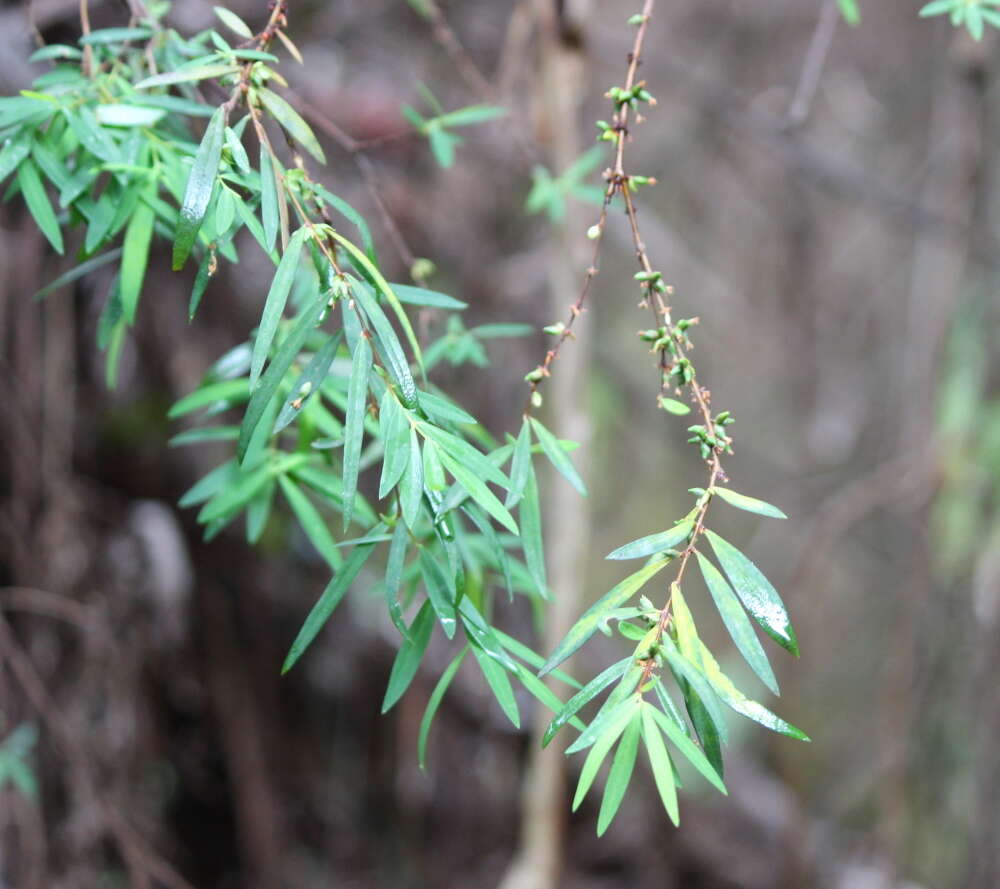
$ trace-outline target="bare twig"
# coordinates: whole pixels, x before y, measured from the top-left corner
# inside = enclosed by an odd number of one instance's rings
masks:
[[[840,17],[837,0],[824,0],[806,55],[802,70],[786,118],[786,128],[791,130],[802,126],[808,119]]]

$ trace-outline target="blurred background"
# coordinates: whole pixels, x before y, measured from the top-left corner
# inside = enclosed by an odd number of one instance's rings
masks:
[[[98,273],[35,303],[29,296],[65,269],[15,200],[0,210],[0,888],[255,887],[606,889],[638,885],[685,889],[996,889],[1000,884],[1000,644],[1000,399],[997,326],[1000,101],[996,33],[977,43],[943,21],[918,19],[916,1],[861,2],[862,25],[846,27],[830,0],[660,0],[640,71],[658,100],[628,147],[629,168],[660,180],[640,193],[640,222],[652,261],[674,285],[677,316],[699,316],[694,357],[718,407],[734,411],[736,454],[727,461],[734,489],[778,503],[793,519],[775,523],[720,509],[718,530],[749,553],[782,591],[796,625],[803,656],[771,655],[784,693],[776,702],[747,679],[710,608],[693,603],[720,661],[756,697],[813,737],[804,745],[733,719],[725,800],[694,778],[684,782],[681,829],[670,826],[642,766],[611,830],[595,842],[593,799],[573,815],[553,763],[564,760],[572,783],[579,761],[535,758],[531,728],[513,731],[474,672],[460,672],[435,721],[426,775],[417,768],[416,736],[424,705],[449,654],[433,647],[410,692],[386,718],[378,710],[398,639],[366,574],[294,673],[278,678],[283,654],[328,576],[289,517],[275,514],[261,547],[249,549],[238,529],[207,543],[177,497],[226,456],[223,447],[169,448],[166,412],[225,350],[247,339],[262,306],[262,267],[251,246],[213,281],[195,324],[185,320],[190,275],[169,273],[165,249],[154,262],[116,391],[107,391],[94,333],[108,283]],[[370,219],[390,280],[405,280],[413,256],[434,260],[432,286],[469,302],[465,323],[526,322],[538,327],[562,319],[582,284],[596,208],[570,196],[562,222],[524,209],[538,165],[556,177],[593,143],[593,120],[610,115],[604,90],[623,81],[635,3],[466,0],[415,8],[397,0],[292,3],[289,27],[307,62],[282,68],[321,133],[327,119],[367,147],[327,140],[329,166],[320,178]],[[567,345],[546,391],[549,424],[584,443],[575,458],[590,480],[589,500],[548,478],[550,570],[562,600],[556,628],[621,578],[604,553],[673,521],[705,476],[679,420],[655,409],[655,363],[634,333],[649,322],[637,304],[627,220],[615,211],[580,339]],[[500,435],[518,425],[524,381],[547,347],[542,336],[489,342],[491,369],[442,367],[436,379]],[[0,88],[9,96],[45,69],[27,64],[35,27],[47,42],[74,42],[79,32],[75,1],[39,0],[0,8]],[[461,131],[467,140],[450,170],[437,168],[425,142],[407,135],[400,104],[420,105],[419,82],[451,109],[486,101],[510,108],[508,118]],[[590,676],[620,655],[622,642],[600,636],[575,659],[577,675]],[[211,3],[179,0],[167,20],[183,32],[212,26]],[[502,625],[546,648],[523,604],[499,610]],[[91,0],[94,28],[126,23],[124,4]],[[229,5],[255,27],[266,19],[264,4],[235,0]]]

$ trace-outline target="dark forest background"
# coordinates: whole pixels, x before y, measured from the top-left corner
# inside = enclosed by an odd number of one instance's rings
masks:
[[[754,522],[738,516],[724,528],[774,579],[794,616],[803,657],[775,662],[784,695],[773,707],[813,737],[802,745],[734,721],[725,799],[686,781],[680,830],[672,829],[644,772],[605,838],[595,841],[593,801],[570,817],[568,794],[528,821],[536,841],[564,821],[559,887],[603,889],[640,885],[684,889],[995,889],[1000,883],[1000,682],[1000,525],[996,512],[1000,449],[997,283],[999,101],[996,34],[978,44],[943,21],[917,19],[918,2],[862,2],[862,26],[849,29],[828,0],[682,0],[658,5],[641,73],[658,99],[630,149],[633,167],[660,180],[640,195],[646,247],[673,284],[679,315],[699,315],[697,362],[718,403],[735,411],[733,487],[783,506],[791,522]],[[446,659],[433,651],[403,703],[384,719],[378,711],[398,639],[365,575],[295,672],[278,677],[286,649],[328,575],[288,517],[277,514],[255,550],[234,530],[207,544],[177,498],[225,454],[209,447],[170,449],[167,410],[224,350],[245,340],[261,311],[263,277],[252,247],[212,283],[195,324],[186,320],[189,275],[170,273],[164,249],[154,262],[116,391],[107,391],[94,331],[105,294],[99,275],[34,302],[30,295],[65,269],[15,200],[0,211],[0,739],[37,737],[27,756],[38,785],[34,795],[0,787],[0,888],[81,889],[137,885],[136,873],[164,886],[437,889],[546,889],[540,874],[510,871],[525,816],[522,785],[533,747],[530,731],[514,732],[474,673],[460,673],[436,719],[427,774],[417,769],[416,736],[425,701]],[[583,152],[608,108],[602,92],[623,77],[629,3],[568,4],[560,34],[546,36],[544,0],[443,2],[437,25],[396,0],[291,3],[289,27],[307,62],[282,66],[296,93],[355,139],[376,142],[359,156],[330,140],[324,182],[370,218],[391,280],[406,280],[409,252],[436,262],[435,287],[469,302],[467,322],[553,323],[576,296],[595,208],[572,202],[563,225],[524,211],[534,166]],[[636,308],[627,222],[616,213],[583,339],[569,345],[556,428],[583,441],[591,498],[566,497],[549,478],[552,550],[575,553],[578,610],[618,579],[602,554],[676,516],[702,473],[678,422],[653,409],[655,374],[633,334],[646,320]],[[527,372],[546,348],[542,337],[490,342],[492,370],[444,369],[438,379],[499,433],[516,428]],[[417,104],[422,81],[451,109],[489,99],[512,109],[509,118],[471,129],[452,169],[439,170],[422,140],[401,137],[400,103]],[[45,69],[26,64],[35,26],[48,42],[76,40],[78,4],[69,0],[39,0],[0,8],[0,88],[9,96]],[[167,20],[184,32],[212,25],[211,3],[179,0]],[[601,637],[576,660],[580,676],[609,663],[614,642]],[[125,23],[124,5],[93,0],[93,27]],[[229,5],[254,26],[267,16],[262,4],[236,0]],[[515,608],[503,620],[530,636],[532,616]]]

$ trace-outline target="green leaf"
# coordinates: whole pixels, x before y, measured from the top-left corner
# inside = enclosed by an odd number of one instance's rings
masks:
[[[538,440],[551,463],[570,483],[581,495],[586,496],[587,492],[583,481],[556,437],[545,428],[539,421],[532,417],[531,422]]]
[[[329,204],[338,212],[352,223],[357,229],[368,257],[373,263],[377,263],[374,241],[369,227],[364,219],[349,203],[318,184],[313,184],[314,191],[324,202]],[[392,285],[395,289],[399,285]]]
[[[846,23],[852,26],[856,26],[861,22],[860,14],[856,0],[838,0],[838,5],[841,13]],[[953,0],[947,0],[949,4]]]
[[[127,127],[142,127],[153,126],[165,116],[166,110],[121,103],[97,105],[94,113],[99,123],[106,126]]]
[[[139,90],[146,89],[157,86],[163,86],[212,78],[220,78],[225,76],[237,74],[239,70],[237,66],[226,63],[186,67],[148,77],[135,84],[134,89]]]
[[[178,434],[169,439],[168,446],[176,447],[207,442],[230,441],[235,441],[239,431],[237,426],[215,426],[192,429]]]
[[[533,465],[529,462],[523,496],[520,502],[519,515],[521,535],[521,543],[524,553],[526,566],[540,596],[544,599],[550,599],[547,583],[544,546],[542,535],[542,521],[538,487]]]
[[[643,710],[649,713],[676,748],[688,759],[697,771],[701,774],[722,794],[727,794],[724,783],[701,749],[689,738],[663,713],[653,706],[646,704]]]
[[[417,390],[411,374],[407,360],[390,322],[366,284],[359,282],[352,291],[374,328],[376,339],[387,361],[388,368],[399,387],[401,401],[408,406],[413,406],[417,397]]]
[[[418,401],[421,408],[428,416],[439,421],[463,424],[473,424],[478,423],[476,419],[457,405],[447,399],[429,392],[424,391],[419,393]]]
[[[672,398],[661,396],[659,399],[660,406],[669,413],[680,416],[689,414],[691,410],[690,406],[682,402]]]
[[[435,491],[444,491],[447,486],[445,471],[439,455],[439,447],[432,441],[426,441],[423,447],[423,471],[425,487]]]
[[[624,732],[615,754],[606,784],[598,819],[597,836],[603,835],[618,811],[632,776],[637,753],[642,721],[640,708],[634,715]]]
[[[237,446],[238,457],[241,462],[245,460],[253,436],[278,388],[285,374],[300,351],[309,335],[318,322],[324,303],[319,299],[300,313],[289,332],[281,344],[253,392],[243,421]]]
[[[423,357],[417,338],[407,315],[398,298],[379,270],[357,246],[336,231],[331,231],[330,235],[350,254],[390,304],[406,336],[418,366],[423,370]],[[416,404],[409,404],[404,399],[404,405],[409,408],[415,408]]]
[[[326,378],[342,337],[342,330],[328,337],[322,346],[313,356],[293,385],[290,393],[277,418],[272,434],[276,434],[288,426],[320,388]]]
[[[504,713],[516,728],[520,728],[520,719],[519,712],[510,681],[504,668],[475,645],[472,645],[472,651],[486,680]]]
[[[280,222],[276,180],[269,149],[265,143],[261,143],[259,167],[261,190],[261,209],[266,252],[273,250]]]
[[[363,336],[358,340],[352,360],[352,367],[348,388],[345,427],[345,439],[343,459],[344,497],[345,498],[344,521],[344,529],[348,526],[352,517],[354,496],[357,489],[361,450],[364,433],[364,424],[369,375],[372,367],[372,350],[367,338]]]
[[[737,549],[713,532],[706,529],[705,533],[732,586],[749,613],[776,642],[797,657],[799,652],[795,633],[784,605],[778,593],[753,562]]]
[[[203,408],[219,404],[228,407],[246,400],[249,394],[246,380],[242,379],[235,380],[225,380],[202,386],[188,395],[182,398],[170,408],[167,415],[169,419],[175,419]]]
[[[82,45],[96,45],[145,40],[152,36],[152,32],[149,28],[137,27],[119,27],[115,28],[107,28],[93,31],[79,38],[78,43]]]
[[[508,113],[504,107],[483,105],[473,105],[441,115],[435,119],[440,126],[466,126],[480,123],[504,116]]]
[[[271,469],[266,465],[261,465],[246,473],[239,474],[233,484],[223,488],[209,500],[198,514],[198,522],[205,524],[234,514],[253,498],[270,479]]]
[[[426,756],[427,742],[432,723],[443,698],[469,649],[467,644],[459,652],[441,675],[428,701],[420,726],[418,738],[418,758],[419,766],[422,771],[426,770]]]
[[[567,659],[581,647],[593,634],[606,614],[614,609],[622,606],[637,593],[647,581],[668,563],[669,559],[664,559],[645,566],[623,580],[592,605],[569,631],[540,671],[542,676]]]
[[[63,254],[64,250],[62,233],[34,161],[26,157],[17,168],[17,180],[25,202],[36,223],[57,253]]]
[[[693,520],[685,520],[668,530],[633,541],[618,548],[605,557],[610,560],[626,560],[642,558],[671,549],[686,541],[694,526]]]
[[[765,653],[742,606],[723,576],[709,560],[696,551],[699,566],[707,586],[725,625],[736,646],[756,674],[775,695],[779,694],[778,683]]]
[[[484,482],[491,482],[508,490],[511,481],[488,457],[463,439],[428,423],[419,423],[417,428],[425,437],[434,441],[441,449],[469,471],[475,473]]]
[[[229,28],[235,33],[242,37],[249,39],[253,38],[253,33],[249,27],[239,16],[227,9],[222,7],[217,6],[213,8],[216,16]]]
[[[526,417],[522,423],[520,431],[514,447],[510,473],[510,487],[504,505],[509,509],[513,508],[520,500],[523,494],[531,465],[531,436],[530,425]]]
[[[408,637],[408,630],[402,618],[402,610],[398,597],[409,539],[407,528],[403,522],[399,522],[396,526],[392,538],[386,563],[384,587],[387,609],[394,624],[404,638]]]
[[[333,577],[310,612],[292,645],[281,669],[282,676],[291,669],[325,624],[374,550],[375,544],[357,544],[341,569]],[[374,531],[381,531],[386,526],[379,524]]]
[[[383,462],[378,493],[379,499],[385,498],[401,479],[406,469],[410,456],[410,445],[409,440],[410,426],[406,415],[388,386],[380,402],[379,418],[380,426],[380,437],[384,444]]]
[[[419,512],[424,488],[423,482],[422,463],[419,439],[415,430],[411,426],[410,433],[410,456],[406,468],[399,485],[399,493],[400,507],[405,523],[410,529],[414,529],[419,516]]]
[[[391,286],[401,302],[419,306],[439,308],[460,311],[467,308],[468,304],[445,294],[409,285],[395,283]]]
[[[32,296],[33,300],[41,299],[49,294],[99,268],[118,259],[122,252],[121,248],[117,248],[87,260],[59,276]]]
[[[557,712],[547,728],[542,739],[542,747],[547,746],[563,726],[584,706],[592,700],[611,683],[619,679],[626,671],[632,663],[632,658],[628,657],[607,668],[568,700]]]
[[[16,169],[28,155],[31,149],[31,145],[27,139],[22,137],[17,139],[6,140],[0,153],[0,183]]]
[[[456,480],[483,509],[502,525],[516,535],[520,533],[514,520],[508,511],[482,480],[474,473],[454,459],[446,452],[442,452],[441,459],[445,466]]]
[[[267,111],[276,119],[292,138],[296,141],[318,161],[322,164],[326,163],[325,156],[321,147],[310,127],[294,108],[283,98],[265,87],[259,87],[256,92]]]
[[[449,587],[446,577],[438,562],[427,549],[422,547],[419,552],[419,560],[421,573],[430,603],[441,624],[447,638],[453,638],[456,630],[456,609],[453,592]]]
[[[711,493],[717,495],[734,507],[753,513],[764,516],[782,519],[787,519],[787,515],[779,509],[771,504],[761,500],[744,495],[723,487],[716,486],[711,489]]]
[[[125,317],[129,324],[134,324],[137,306],[146,271],[155,215],[153,210],[145,201],[140,200],[127,227],[124,239],[120,275],[120,296]]]
[[[516,664],[516,675],[526,690],[551,711],[556,712],[562,707],[562,700],[541,680],[520,664]],[[569,723],[580,731],[585,730],[585,726],[577,717],[572,717]]]
[[[303,226],[293,234],[275,272],[265,303],[260,323],[254,343],[250,368],[250,380],[251,390],[256,387],[269,352],[289,295],[299,263],[302,246],[312,233],[311,226]]]
[[[686,681],[697,698],[698,702],[702,705],[722,742],[727,742],[728,734],[724,716],[719,699],[713,688],[697,665],[683,655],[669,636],[665,634],[661,638],[661,645],[668,662],[675,673]],[[685,691],[685,699],[691,712],[690,695]],[[692,717],[695,722],[696,731],[699,727],[693,712]],[[699,729],[699,737],[705,738]]]
[[[297,485],[286,476],[282,475],[278,480],[283,493],[305,534],[316,549],[333,570],[338,570],[343,563],[343,559],[332,536],[329,531],[325,521],[316,508]]]
[[[679,825],[679,814],[676,783],[672,764],[661,734],[653,715],[655,708],[644,702],[641,708],[642,716],[642,735],[656,786],[666,811],[675,826]]]
[[[492,631],[495,636],[503,647],[517,657],[523,660],[536,670],[541,669],[545,659],[517,640],[494,627]],[[551,676],[578,690],[583,686],[571,676],[559,670],[552,670]],[[557,712],[563,706],[561,701],[553,708],[553,712]]]
[[[799,740],[807,741],[811,740],[801,730],[782,719],[760,704],[746,697],[721,670],[715,659],[702,642],[698,640],[697,657],[701,670],[721,699],[734,711],[762,725],[772,731]]]
[[[639,714],[639,701],[634,697],[622,702],[602,718],[595,719],[580,737],[579,741],[590,734],[594,735],[590,752],[584,762],[578,782],[572,806],[574,812],[585,797],[596,776],[601,764],[619,737]]]
[[[412,623],[393,664],[381,710],[383,714],[393,707],[405,692],[414,678],[430,639],[434,625],[434,611],[429,601],[425,601],[418,612]]]
[[[183,267],[189,255],[208,208],[220,162],[226,123],[226,112],[221,106],[212,116],[198,149],[189,175],[181,208],[173,247],[172,268],[176,271]]]

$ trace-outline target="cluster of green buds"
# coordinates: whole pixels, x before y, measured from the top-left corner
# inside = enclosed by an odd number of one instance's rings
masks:
[[[548,375],[548,372],[542,366],[538,366],[533,370],[526,374],[524,378],[527,383],[536,384],[542,381],[544,377]]]
[[[562,321],[549,325],[548,325],[543,328],[544,333],[556,336],[562,335],[566,330],[566,324]]]
[[[641,13],[636,13],[629,18],[627,23],[632,26],[637,27],[641,26],[648,19],[645,15]]]
[[[648,102],[652,107],[656,105],[656,100],[645,87],[645,81],[641,81],[628,88],[613,86],[606,92],[605,96],[611,99],[619,109],[626,105],[634,109],[638,107],[639,102]]]
[[[710,430],[703,425],[693,425],[687,428],[692,435],[687,441],[699,444],[702,459],[708,459],[714,451],[723,451],[732,454],[732,438],[725,433],[725,427],[732,424],[734,420],[729,411],[723,411],[712,420],[712,429]]]
[[[634,274],[634,279],[645,288],[651,288],[660,293],[664,293],[668,292],[669,287],[663,279],[661,271],[640,271]],[[639,178],[647,178],[632,176],[629,181]]]
[[[630,187],[635,188],[647,185],[655,185],[659,182],[655,177],[632,174],[627,177],[627,182]]]
[[[613,125],[604,120],[599,120],[595,122],[599,132],[597,141],[617,142],[619,132],[615,125]]]

